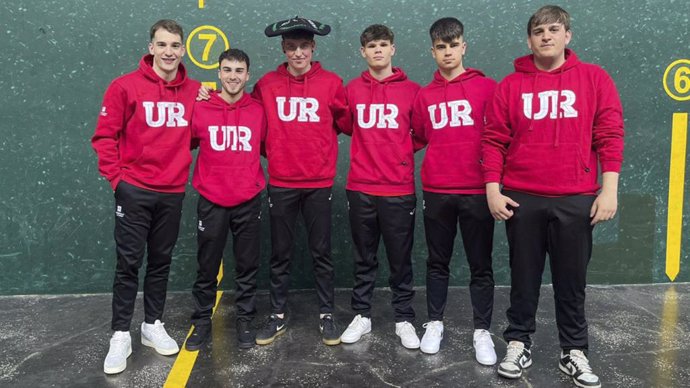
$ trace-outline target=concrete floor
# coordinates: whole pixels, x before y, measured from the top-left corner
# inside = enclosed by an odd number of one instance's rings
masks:
[[[291,313],[287,333],[268,346],[239,351],[235,345],[235,316],[231,293],[223,296],[215,317],[212,343],[190,358],[198,356],[188,377],[187,387],[393,387],[397,386],[414,387],[573,387],[572,381],[557,369],[559,351],[550,286],[544,287],[537,319],[538,326],[533,345],[533,363],[521,380],[509,381],[496,376],[496,367],[483,367],[474,361],[471,340],[471,312],[467,288],[451,288],[445,323],[446,330],[440,353],[431,356],[404,349],[395,335],[388,290],[376,289],[372,333],[356,344],[328,347],[322,344],[319,337],[315,293],[311,291],[292,292],[290,298]],[[102,363],[108,347],[110,315],[110,295],[0,297],[0,387],[151,387],[176,386],[168,378],[177,358],[161,356],[139,343],[139,327],[143,315],[139,299],[132,329],[133,353],[124,372],[114,376],[103,375]],[[690,284],[589,287],[587,308],[590,327],[590,360],[605,387],[686,387],[690,377]],[[165,322],[169,333],[181,344],[188,332],[192,302],[189,293],[173,293],[168,296]],[[496,292],[493,329],[494,339],[500,360],[506,347],[500,335],[504,327],[509,288],[499,287]],[[339,290],[336,297],[339,308],[335,315],[342,330],[350,321],[349,290]],[[418,290],[415,300],[418,334],[424,334],[421,326],[425,319],[425,291]],[[261,314],[254,324],[261,323],[268,308],[268,294],[262,293],[258,299]],[[180,364],[173,373],[178,376]]]

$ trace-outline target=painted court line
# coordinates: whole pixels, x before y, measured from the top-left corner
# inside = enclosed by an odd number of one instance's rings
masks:
[[[183,342],[181,349],[171,370],[163,387],[166,388],[185,388],[199,353],[199,351],[187,351]],[[213,308],[212,317],[216,310],[223,294],[223,291],[217,291],[215,304]],[[217,284],[220,284],[223,277],[223,262],[221,262],[217,279]],[[185,339],[189,338],[194,328],[192,324]]]

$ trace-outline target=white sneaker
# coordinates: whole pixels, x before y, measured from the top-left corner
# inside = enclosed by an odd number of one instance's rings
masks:
[[[475,357],[478,363],[488,366],[494,365],[497,361],[497,357],[491,335],[488,330],[480,329],[475,329],[473,336],[473,344],[475,351]]]
[[[167,333],[162,322],[160,320],[156,320],[153,324],[142,323],[141,330],[141,340],[143,345],[153,347],[159,354],[166,355],[172,355],[179,352],[179,348],[177,344]]]
[[[593,373],[587,357],[582,350],[573,349],[567,353],[562,351],[561,354],[559,365],[560,370],[572,377],[576,386],[587,388],[601,388],[601,383],[599,377]]]
[[[420,346],[420,350],[424,353],[429,354],[434,354],[438,352],[440,348],[440,344],[443,337],[444,327],[442,321],[431,321],[423,324],[423,328],[426,328],[425,334],[423,335]]]
[[[108,353],[104,361],[103,369],[105,374],[114,374],[119,373],[125,370],[127,363],[127,358],[132,354],[131,339],[129,331],[115,331],[110,340],[110,345]]]
[[[340,338],[341,342],[348,344],[355,343],[361,339],[362,335],[367,334],[371,332],[371,322],[370,318],[364,317],[359,314],[354,317],[354,318],[347,328],[342,334]]]
[[[398,322],[395,324],[396,328],[396,334],[400,337],[402,345],[408,349],[418,349],[420,346],[420,341],[416,333],[414,326],[409,322],[406,321],[402,322]]]

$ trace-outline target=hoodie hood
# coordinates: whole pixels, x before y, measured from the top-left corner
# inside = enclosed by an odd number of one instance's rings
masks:
[[[396,82],[400,82],[408,79],[407,75],[402,69],[397,67],[393,67],[392,70],[394,73],[382,80],[379,80],[373,77],[368,70],[362,71],[361,76],[365,83],[376,83],[385,85],[389,83]]]
[[[434,74],[432,82],[440,85],[453,84],[453,83],[466,82],[476,77],[485,77],[484,73],[479,70],[471,68],[467,68],[464,72],[459,75],[451,80],[446,80],[441,74],[439,69]]]
[[[310,70],[304,74],[297,76],[291,74],[288,70],[288,64],[286,61],[277,67],[276,71],[280,76],[285,78],[288,92],[288,97],[293,96],[291,85],[293,83],[301,84],[304,86],[302,94],[302,98],[309,95],[309,81],[314,79],[321,72],[322,68],[319,61],[312,61]]]
[[[531,73],[554,74],[565,72],[576,66],[581,62],[573,50],[565,48],[565,63],[558,68],[551,71],[544,71],[537,68],[534,62],[534,55],[532,54],[521,57],[514,60],[514,67],[516,72],[523,73]]]
[[[163,79],[154,71],[153,66],[153,55],[147,54],[142,57],[139,64],[139,71],[143,74],[146,79],[160,83],[165,87],[170,88],[175,88],[181,86],[187,79],[187,74],[186,69],[182,63],[180,62],[178,66],[178,70],[175,79],[169,82],[168,82]]]
[[[241,98],[237,101],[233,103],[229,103],[222,98],[220,92],[211,93],[210,98],[208,102],[211,106],[218,109],[229,110],[235,110],[250,105],[252,100],[248,93],[244,92]]]

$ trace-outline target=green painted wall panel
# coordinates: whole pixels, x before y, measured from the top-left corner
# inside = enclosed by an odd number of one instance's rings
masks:
[[[525,24],[532,12],[545,3],[540,1],[507,2],[495,0],[463,1],[432,0],[428,1],[290,1],[258,2],[205,0],[205,9],[198,8],[199,0],[107,1],[8,0],[0,4],[0,30],[2,45],[0,86],[0,294],[108,292],[111,288],[115,259],[113,238],[112,191],[98,175],[95,156],[89,144],[105,88],[112,79],[133,69],[146,48],[149,26],[162,17],[178,19],[188,33],[200,25],[215,25],[227,35],[231,46],[244,49],[251,55],[253,81],[282,61],[279,40],[264,38],[263,29],[270,22],[299,14],[333,25],[332,35],[317,39],[316,59],[348,80],[356,76],[366,67],[358,52],[360,31],[371,23],[385,23],[395,30],[397,51],[394,62],[405,69],[412,79],[425,85],[436,67],[429,53],[428,26],[440,16],[456,16],[465,23],[469,48],[464,62],[499,80],[512,71],[512,59],[526,53]],[[620,211],[617,219],[596,228],[594,252],[589,272],[589,283],[635,283],[666,282],[665,267],[671,124],[673,112],[690,112],[690,103],[672,100],[663,90],[662,79],[666,67],[675,60],[690,57],[689,9],[684,1],[582,1],[565,1],[562,5],[573,15],[573,48],[584,61],[600,63],[615,79],[624,104],[626,123],[626,148],[620,188]],[[352,285],[351,245],[344,190],[350,139],[341,136],[338,176],[334,190],[333,248],[339,288]],[[196,257],[195,218],[196,195],[190,187],[185,203],[183,222],[171,272],[170,290],[190,289],[195,276]],[[300,225],[293,269],[293,287],[312,288],[313,278],[303,230]],[[495,236],[495,278],[500,285],[510,282],[504,224],[497,224]],[[421,217],[418,213],[414,254],[416,285],[424,285],[426,251]],[[452,267],[451,285],[465,285],[468,280],[468,268],[458,238]],[[676,281],[690,281],[688,215],[684,215],[680,273]],[[264,289],[268,284],[268,216],[264,207],[264,240],[259,285]],[[192,76],[202,81],[215,81],[215,71],[202,69],[185,60]],[[382,246],[379,285],[388,284],[385,257]],[[233,259],[229,259],[225,287],[231,288]]]

